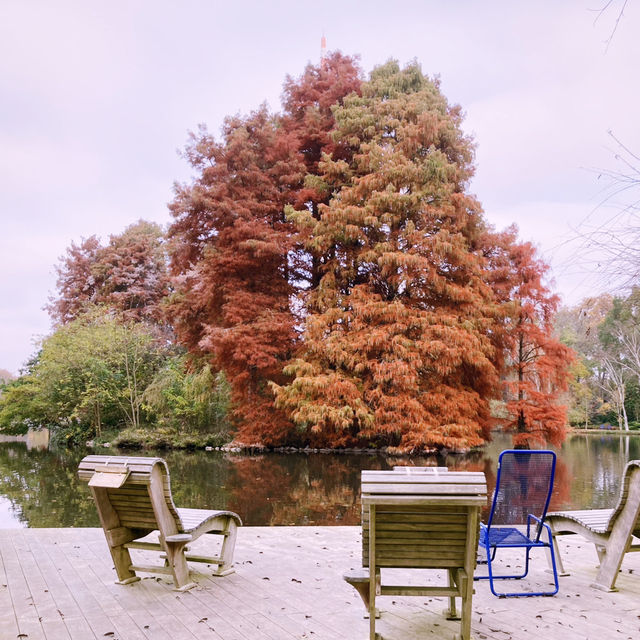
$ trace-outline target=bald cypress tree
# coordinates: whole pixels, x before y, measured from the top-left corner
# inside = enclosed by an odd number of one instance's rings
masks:
[[[567,421],[567,408],[562,400],[568,386],[569,369],[575,358],[573,350],[560,342],[554,335],[553,322],[559,302],[558,296],[552,294],[544,280],[549,268],[539,257],[534,247],[529,242],[518,242],[515,227],[491,236],[492,249],[489,258],[490,283],[503,310],[503,320],[493,333],[493,340],[499,344],[504,355],[504,393],[507,418],[501,422],[503,429],[513,433],[514,446],[525,448],[550,442],[558,446],[564,440]]]
[[[319,164],[320,178],[327,191],[337,192],[328,204],[319,206],[319,220],[307,210],[289,211],[290,218],[309,234],[307,246],[321,266],[321,279],[310,297],[302,353],[286,371],[295,378],[289,385],[275,385],[278,406],[287,411],[311,442],[336,446],[367,442],[398,447],[405,450],[444,446],[462,448],[483,443],[490,423],[489,400],[499,389],[498,356],[489,336],[497,313],[492,291],[485,281],[483,258],[476,245],[486,229],[478,202],[465,191],[473,170],[473,146],[461,130],[461,110],[448,104],[436,83],[425,77],[415,62],[402,69],[393,61],[374,70],[360,95],[351,95],[333,109],[336,122],[335,140],[349,148],[350,159],[328,158]]]
[[[330,196],[305,185],[305,175],[316,170],[323,152],[337,149],[329,133],[335,127],[331,107],[360,86],[359,70],[352,58],[333,53],[322,67],[309,65],[300,79],[287,78],[283,99],[284,115],[270,114],[265,106],[248,117],[227,118],[219,141],[203,129],[193,136],[185,154],[198,175],[191,184],[177,185],[175,198],[170,208],[175,219],[169,231],[175,292],[168,306],[178,338],[192,352],[207,358],[228,376],[231,387],[237,440],[244,443],[276,444],[297,441],[294,426],[285,412],[275,406],[269,382],[284,384],[291,379],[283,371],[298,347],[304,293],[312,283],[317,266],[301,244],[300,233],[285,216],[286,205],[306,206],[313,216],[319,202]]]

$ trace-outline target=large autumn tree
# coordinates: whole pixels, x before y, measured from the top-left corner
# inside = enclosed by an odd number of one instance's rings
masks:
[[[221,140],[217,140],[203,128],[191,138],[185,155],[198,174],[192,183],[176,186],[176,196],[170,208],[175,219],[170,229],[173,274],[176,289],[169,306],[177,337],[193,353],[206,356],[227,375],[231,388],[238,439],[250,444],[256,441],[274,443],[293,438],[292,424],[285,413],[275,407],[268,382],[286,383],[288,377],[282,372],[297,347],[303,302],[301,295],[313,279],[314,261],[303,253],[297,228],[285,218],[285,206],[293,204],[307,206],[311,212],[330,195],[305,184],[305,176],[315,168],[324,150],[334,152],[335,145],[329,135],[334,123],[330,107],[359,85],[359,73],[353,60],[337,54],[330,57],[322,68],[309,66],[299,80],[287,79],[284,96],[285,116],[275,116],[264,107],[246,117],[229,118],[224,123]]]
[[[298,360],[287,368],[295,378],[290,384],[275,386],[278,405],[289,413],[310,442],[337,446],[365,442],[396,446],[404,450],[431,447],[466,447],[483,443],[490,424],[489,400],[499,389],[498,357],[489,336],[496,314],[492,291],[484,278],[482,257],[475,247],[485,228],[479,203],[465,191],[473,172],[471,141],[461,132],[461,110],[448,104],[436,83],[425,77],[416,63],[401,70],[394,61],[374,70],[360,95],[351,95],[333,110],[336,121],[334,139],[350,148],[351,159],[326,158],[319,166],[323,188],[337,193],[328,204],[319,206],[319,220],[307,208],[289,214],[308,235],[307,246],[321,266],[321,279],[311,295],[302,351]]]
[[[546,270],[531,247],[518,243],[515,234],[493,232],[485,222],[480,205],[467,189],[474,170],[472,141],[462,132],[462,110],[447,103],[436,82],[425,77],[416,62],[402,69],[394,61],[376,69],[364,85],[355,60],[334,53],[319,66],[309,65],[299,78],[285,80],[282,114],[271,114],[265,106],[247,116],[226,119],[219,140],[203,129],[192,136],[185,154],[197,174],[190,184],[177,185],[169,234],[173,291],[168,308],[179,342],[226,374],[231,386],[237,441],[245,444],[386,445],[407,451],[435,447],[464,448],[484,443],[492,423],[490,400],[501,397],[504,379],[517,378],[516,404],[509,404],[521,433],[533,431],[555,439],[561,414],[551,411],[564,380],[561,358],[566,353],[550,337],[550,318],[557,303],[549,291],[531,280],[530,272]],[[535,366],[526,359],[534,352]]]

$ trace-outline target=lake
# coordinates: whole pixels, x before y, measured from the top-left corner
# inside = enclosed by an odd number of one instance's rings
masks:
[[[143,455],[158,455],[166,459],[170,468],[174,500],[179,507],[189,507],[229,509],[239,513],[245,525],[356,525],[360,523],[360,470],[365,469],[388,469],[397,464],[447,466],[451,469],[485,471],[490,491],[495,484],[496,464],[499,453],[512,445],[510,437],[499,434],[484,450],[468,454],[404,458],[381,455],[347,454],[269,454],[253,456],[218,452],[149,452]],[[87,486],[77,480],[76,471],[79,460],[88,453],[122,453],[111,449],[89,450],[49,450],[30,446],[25,442],[0,442],[0,528],[29,527],[96,527],[99,523]],[[640,435],[572,435],[559,450],[552,509],[585,508],[601,508],[613,506],[617,498],[622,470],[628,460],[640,458]]]

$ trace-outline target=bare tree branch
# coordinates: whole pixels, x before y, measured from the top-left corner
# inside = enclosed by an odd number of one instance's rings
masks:
[[[619,10],[612,30],[608,38],[605,42],[605,53],[607,52],[617,30],[620,22],[624,14],[624,12],[628,3],[628,0],[622,0],[622,5]],[[610,7],[619,2],[619,0],[607,0],[603,6],[595,11],[597,11],[597,15],[594,21],[594,26],[602,16],[607,12]]]

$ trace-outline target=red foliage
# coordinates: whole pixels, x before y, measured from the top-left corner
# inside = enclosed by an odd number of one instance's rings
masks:
[[[559,301],[558,297],[550,292],[543,280],[549,268],[536,254],[535,248],[529,243],[517,243],[514,228],[495,236],[497,250],[492,257],[492,283],[497,296],[508,312],[499,337],[506,349],[505,378],[508,418],[504,426],[505,430],[514,432],[514,446],[526,447],[549,442],[558,445],[565,439],[566,407],[560,404],[560,395],[567,390],[568,370],[574,358],[573,351],[558,341],[553,335],[552,321]]]
[[[64,324],[73,320],[85,310],[88,304],[95,302],[100,283],[96,282],[93,272],[93,267],[98,260],[100,245],[98,238],[94,235],[81,241],[77,246],[73,241],[65,256],[60,257],[60,264],[55,267],[58,275],[57,284],[58,298],[51,297],[49,303],[46,308],[54,321]]]
[[[269,437],[283,436],[290,423],[273,405],[272,397],[265,380],[283,380],[282,371],[295,345],[295,315],[289,304],[292,288],[288,278],[288,254],[292,245],[290,224],[284,219],[284,207],[293,200],[295,189],[301,184],[305,168],[296,152],[295,139],[278,128],[276,121],[264,107],[246,118],[235,117],[225,122],[222,142],[218,143],[203,130],[198,137],[193,136],[187,153],[192,165],[202,172],[192,185],[179,187],[170,208],[176,220],[170,230],[172,241],[172,270],[175,275],[176,293],[171,302],[170,311],[179,340],[192,351],[210,355],[215,365],[225,371],[231,385],[236,417],[241,428],[239,437],[243,437],[242,427],[249,424]]]
[[[287,76],[284,86],[282,100],[284,111],[282,125],[289,131],[293,133],[298,141],[298,147],[303,157],[307,174],[318,175],[318,165],[324,153],[335,159],[350,160],[351,151],[348,145],[334,139],[331,135],[335,125],[333,109],[343,103],[344,98],[352,93],[359,94],[362,81],[361,72],[354,58],[345,56],[338,51],[328,55],[321,66],[309,64],[302,75],[295,80]],[[310,203],[328,202],[331,193],[308,184],[298,191],[295,206],[300,207]]]
[[[297,344],[301,304],[299,294],[313,278],[313,260],[301,251],[297,231],[284,215],[285,205],[308,201],[311,208],[328,195],[304,187],[305,173],[314,170],[323,151],[337,148],[328,134],[334,123],[330,106],[359,86],[358,70],[350,58],[334,53],[323,68],[308,66],[300,80],[287,79],[284,92],[285,114],[281,119],[269,114],[265,107],[245,119],[237,117],[226,120],[221,141],[217,142],[203,129],[193,137],[185,155],[200,174],[193,184],[176,187],[176,198],[170,207],[175,219],[170,231],[172,242],[172,265],[176,290],[169,307],[179,340],[193,352],[209,355],[215,365],[225,371],[232,387],[234,411],[238,428],[237,440],[248,443],[274,444],[294,439],[293,426],[284,413],[274,407],[273,395],[266,382],[284,383],[289,379],[282,373]]]
[[[72,321],[85,311],[89,305],[98,304],[122,313],[126,319],[151,321],[157,324],[162,322],[162,301],[169,293],[169,282],[167,273],[163,231],[158,224],[140,221],[128,227],[122,234],[110,236],[109,243],[103,247],[95,236],[83,240],[80,245],[72,244],[56,269],[58,274],[57,287],[59,297],[51,299],[47,309],[54,320],[62,324]]]

